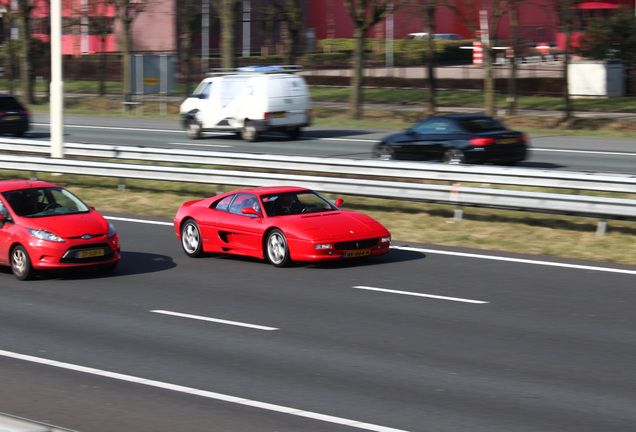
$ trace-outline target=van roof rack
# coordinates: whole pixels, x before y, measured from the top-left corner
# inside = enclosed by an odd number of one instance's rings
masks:
[[[302,71],[304,68],[300,65],[274,65],[270,66],[250,66],[235,68],[212,68],[206,75],[224,75],[247,74],[263,74],[286,73],[294,73]]]

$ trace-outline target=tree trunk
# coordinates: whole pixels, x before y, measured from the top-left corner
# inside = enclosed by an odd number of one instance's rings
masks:
[[[349,114],[349,118],[357,120],[361,119],[362,113],[362,91],[363,71],[364,55],[365,29],[359,28],[354,30],[354,35],[355,43],[353,60],[354,64],[351,85],[351,93]]]
[[[488,43],[483,45],[483,59],[485,67],[484,88],[484,99],[486,115],[493,116],[495,115],[495,86],[492,49],[490,43]]]
[[[131,102],[131,62],[132,42],[130,33],[131,21],[127,16],[123,20],[123,28],[124,48],[122,54],[123,82],[123,87],[122,89],[124,102]],[[124,12],[127,15],[128,11]]]
[[[221,25],[221,68],[235,68],[235,37],[236,15],[236,0],[220,0],[219,16]]]
[[[513,32],[512,55],[510,59],[510,76],[508,81],[507,94],[507,115],[514,115],[516,111],[517,96],[516,91],[516,85],[518,66],[517,61],[519,36],[518,25],[518,15],[517,4],[512,4],[510,10],[510,15],[511,27]]]
[[[21,41],[19,54],[20,76],[22,88],[22,98],[24,103],[28,105],[33,103],[32,73],[31,54],[31,48],[29,26],[29,17],[30,9],[27,5],[23,5],[21,1],[20,8],[24,7],[26,9],[21,9],[18,19],[18,23],[20,32],[20,41]]]
[[[434,51],[434,45],[433,41],[434,27],[435,5],[430,3],[426,9],[427,23],[426,27],[428,35],[427,42],[427,70],[428,72],[427,77],[429,90],[428,91],[427,106],[428,104],[427,113],[429,115],[434,115],[436,111],[436,85]]]

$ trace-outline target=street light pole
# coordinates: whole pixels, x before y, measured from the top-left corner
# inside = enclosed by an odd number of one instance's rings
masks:
[[[63,125],[64,103],[64,85],[62,77],[62,59],[61,4],[61,0],[51,0],[50,12],[51,26],[51,73],[50,96],[50,119],[51,141],[51,157],[58,158],[63,158]]]

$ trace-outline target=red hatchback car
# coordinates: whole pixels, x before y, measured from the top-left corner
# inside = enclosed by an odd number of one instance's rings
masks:
[[[28,280],[42,270],[67,269],[93,266],[108,271],[114,270],[120,258],[119,239],[114,227],[104,217],[67,190],[54,184],[42,181],[10,180],[0,182],[0,265],[9,265],[18,280]]]
[[[174,223],[175,231],[187,256],[196,257],[206,252],[225,253],[249,256],[267,260],[276,267],[282,267],[294,261],[329,261],[351,258],[383,255],[389,252],[391,236],[388,230],[374,219],[361,213],[339,209],[343,200],[337,200],[335,205],[314,191],[297,187],[263,187],[230,192],[206,199],[184,203],[178,211]]]

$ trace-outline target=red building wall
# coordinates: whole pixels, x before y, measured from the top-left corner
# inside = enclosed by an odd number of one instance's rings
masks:
[[[522,41],[529,42],[555,42],[558,38],[558,17],[552,8],[553,0],[535,0],[519,5],[519,31]],[[309,0],[309,27],[314,28],[317,40],[332,38],[351,38],[353,34],[353,25],[342,0]],[[437,8],[434,29],[435,33],[455,33],[468,38],[474,38],[472,31],[447,7],[441,6]],[[425,22],[414,9],[397,10],[394,16],[394,36],[396,40],[406,37],[409,33],[425,31]],[[599,2],[592,1],[582,3],[579,7],[582,16],[591,17],[601,17],[620,7],[634,9],[634,0],[604,0]],[[512,35],[509,17],[506,13],[498,24],[495,32],[497,36],[503,39],[510,39]],[[372,28],[367,36],[371,38],[385,37],[386,19]],[[475,28],[479,29],[479,21],[477,16],[473,16],[472,21]],[[487,9],[490,2],[483,1]]]

